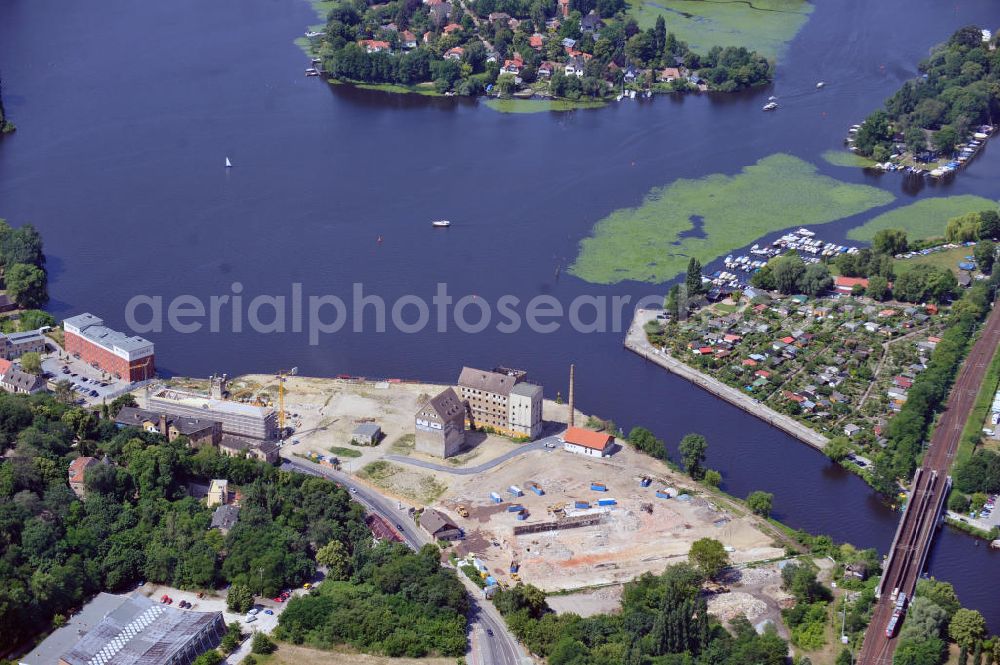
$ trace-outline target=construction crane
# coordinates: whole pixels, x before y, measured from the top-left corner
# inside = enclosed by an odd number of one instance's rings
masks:
[[[279,407],[278,412],[279,438],[283,439],[285,428],[284,390],[284,385],[287,377],[296,375],[298,371],[298,367],[294,367],[289,370],[280,370],[277,375],[279,386]]]

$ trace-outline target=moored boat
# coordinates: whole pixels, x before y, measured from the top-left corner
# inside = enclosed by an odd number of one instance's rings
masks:
[[[445,228],[450,227],[451,223],[449,220],[432,220],[432,226],[436,228]]]

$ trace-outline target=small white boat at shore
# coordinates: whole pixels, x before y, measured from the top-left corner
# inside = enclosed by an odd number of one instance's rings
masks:
[[[777,109],[778,108],[778,104],[774,102],[769,102],[769,103],[763,106],[762,109],[764,111],[772,111]]]
[[[432,226],[436,228],[445,228],[450,227],[451,223],[449,220],[432,220]]]
[[[225,164],[226,168],[232,168],[233,165],[228,157],[226,157],[225,160]]]

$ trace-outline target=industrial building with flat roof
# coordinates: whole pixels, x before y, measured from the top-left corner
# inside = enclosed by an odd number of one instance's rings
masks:
[[[148,387],[143,394],[143,408],[156,412],[164,412],[192,418],[209,419],[220,422],[223,434],[260,439],[274,439],[277,435],[276,412],[271,408],[252,405],[239,402],[208,397],[194,393],[173,389],[160,387],[155,389]]]
[[[118,378],[131,382],[145,381],[155,376],[155,359],[153,343],[139,336],[131,336],[104,326],[103,320],[91,313],[85,313],[63,320],[65,350],[89,364]]]
[[[23,665],[173,665],[188,665],[199,655],[216,646],[227,630],[221,612],[196,612],[159,604],[140,594],[124,596],[100,593],[63,627],[56,630],[34,650],[19,661]]]

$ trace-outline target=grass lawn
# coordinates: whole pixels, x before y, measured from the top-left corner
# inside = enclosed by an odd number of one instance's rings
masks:
[[[782,55],[785,48],[807,21],[814,7],[804,0],[756,0],[752,3],[740,0],[628,0],[630,11],[642,28],[654,27],[657,16],[664,16],[668,31],[674,32],[680,40],[687,42],[693,50],[704,53],[714,46],[744,46],[752,50],[756,50],[770,59],[776,59]]]
[[[579,109],[588,109],[604,107],[605,102],[599,101],[582,100],[578,101],[559,99],[550,100],[544,99],[503,99],[491,98],[484,102],[486,106],[496,111],[507,113],[535,113],[553,111],[569,111]]]
[[[428,96],[444,96],[434,89],[432,84],[419,84],[411,86],[385,83],[381,84],[361,83],[353,83],[355,87],[368,90],[375,90],[393,93],[407,93],[418,94]]]
[[[873,166],[876,162],[865,157],[846,150],[827,150],[821,154],[822,159],[831,165],[847,167],[866,167]]]
[[[351,448],[337,446],[333,446],[328,449],[331,453],[342,457],[353,458],[358,458],[362,456],[362,452]]]
[[[965,259],[964,257],[972,255],[973,247],[960,247],[908,259],[894,260],[893,265],[894,271],[897,276],[905,273],[919,265],[931,265],[937,267],[950,269],[957,275],[959,271],[957,264]]]
[[[815,166],[790,155],[778,154],[763,159],[735,175],[713,174],[697,180],[681,179],[665,187],[652,190],[638,207],[618,210],[597,223],[592,235],[581,242],[580,253],[570,270],[575,276],[593,283],[610,284],[630,280],[658,283],[666,282],[685,270],[690,257],[697,257],[703,265],[768,234],[788,227],[820,225],[891,202],[895,198],[890,193],[870,186],[849,184],[817,173]],[[696,221],[701,224],[701,233],[693,233]]]
[[[281,642],[274,653],[266,655],[254,655],[254,659],[261,665],[300,665],[305,662],[314,665],[455,665],[456,658],[395,658],[357,653],[345,645],[332,650],[322,650]]]
[[[878,230],[893,228],[905,230],[910,238],[943,237],[947,220],[953,217],[972,212],[997,208],[997,203],[986,198],[972,195],[958,195],[925,199],[900,207],[877,216],[862,225],[851,230],[847,236],[853,240],[870,241]]]

